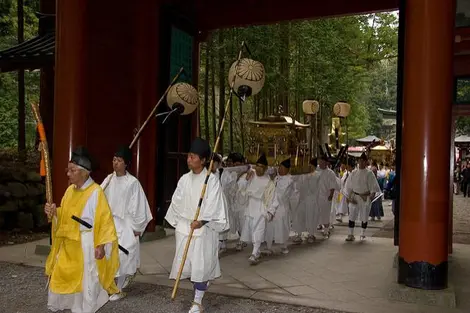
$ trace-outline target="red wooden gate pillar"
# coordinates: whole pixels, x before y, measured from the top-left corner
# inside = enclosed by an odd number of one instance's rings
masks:
[[[452,108],[450,104],[453,75],[452,70],[454,22],[455,18],[455,0],[444,1],[440,0],[406,0],[405,52],[402,157],[402,167],[400,177],[401,190],[399,262],[398,282],[414,288],[427,289],[443,289],[447,287],[448,269],[449,172],[450,160]]]
[[[53,189],[55,202],[59,203],[68,185],[68,180],[65,171],[71,156],[71,151],[78,145],[86,145],[86,109],[81,105],[84,103],[86,78],[84,65],[86,56],[84,52],[86,23],[86,7],[81,0],[57,0],[56,30],[56,42],[55,79],[53,149],[52,153],[53,163]]]
[[[70,158],[70,152],[78,145],[86,146],[99,163],[100,169],[91,174],[94,180],[99,183],[112,171],[112,158],[119,145],[130,144],[134,135],[134,129],[141,126],[156,103],[157,97],[159,39],[158,32],[160,2],[152,0],[143,0],[131,3],[126,1],[104,0],[57,0],[56,95],[55,99],[53,163],[56,203],[60,200],[67,185],[67,178],[64,171]],[[156,175],[155,170],[157,139],[156,123],[154,118],[147,126],[137,144],[133,149],[134,157],[130,170],[139,180],[145,192],[154,216],[156,205]]]

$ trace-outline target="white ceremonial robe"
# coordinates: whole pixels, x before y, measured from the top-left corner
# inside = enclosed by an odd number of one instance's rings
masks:
[[[130,252],[127,256],[119,249],[120,267],[115,277],[126,275],[134,275],[140,266],[140,249],[139,236],[134,235],[134,231],[143,234],[148,224],[153,218],[145,193],[139,181],[127,171],[124,176],[117,177],[115,173],[108,176],[101,185],[102,187],[107,186],[104,191],[112,212],[118,238],[119,244]]]
[[[299,192],[299,200],[293,220],[293,229],[299,236],[304,232],[308,232],[311,236],[315,233],[319,217],[318,194],[318,189],[319,175],[317,171],[313,173],[292,176],[296,184],[296,188]]]
[[[204,198],[202,204],[198,220],[209,222],[199,229],[194,230],[181,278],[184,279],[188,278],[193,282],[206,282],[217,278],[221,276],[218,252],[218,243],[219,233],[227,230],[229,226],[229,222],[226,213],[226,205],[218,178],[214,174],[210,174]],[[202,172],[198,174],[191,172],[184,174],[179,180],[170,205],[165,218],[169,224],[175,227],[176,247],[175,255],[170,275],[170,279],[176,279],[182,260],[186,244],[189,238],[191,228],[190,226],[195,216],[201,193],[208,170],[204,168]]]
[[[345,196],[344,195],[345,191],[344,190],[346,182],[346,181],[349,177],[350,173],[349,171],[346,171],[343,175],[341,179],[341,187],[340,191],[341,195],[341,199],[339,205],[338,204],[336,213],[345,215],[348,214],[349,210],[348,209],[347,197]]]
[[[338,187],[339,185],[339,189],[334,191],[333,197],[331,202],[331,206],[330,223],[334,223],[335,222],[335,218],[338,213],[338,211],[340,203],[340,192],[339,192],[341,184],[341,179],[338,177],[336,177],[336,180]]]
[[[315,172],[319,174],[318,187],[318,195],[319,217],[318,223],[321,225],[330,224],[332,216],[331,203],[328,199],[332,190],[330,189],[339,190],[339,187],[335,173],[329,168],[323,169],[318,168]]]
[[[381,192],[380,187],[374,174],[371,170],[365,169],[357,169],[352,171],[347,181],[344,189],[347,196],[356,199],[357,204],[349,203],[349,220],[354,221],[358,220],[364,223],[368,221],[371,205],[371,196]],[[365,201],[359,194],[364,194],[369,192],[370,194]]]
[[[292,208],[297,206],[299,199],[299,194],[295,187],[295,185],[291,175],[289,174],[283,176],[277,175],[274,181],[276,186],[275,195],[279,204],[273,219],[270,223],[267,224],[266,231],[266,241],[268,245],[273,242],[277,244],[284,244],[288,242],[290,231],[290,224],[292,212]]]
[[[244,208],[237,203],[238,183],[238,177],[242,174],[247,171],[248,167],[245,165],[241,166],[231,167],[224,168],[224,169],[220,178],[224,194],[226,198],[229,215],[230,229],[230,233],[235,234],[239,232],[240,234],[244,224]],[[224,240],[225,238],[228,233],[224,233]]]
[[[278,204],[275,194],[275,187],[274,183],[267,174],[260,177],[254,173],[249,181],[244,177],[239,179],[240,193],[240,198],[245,204],[245,220],[242,232],[241,239],[242,242],[253,243],[259,245],[265,240],[266,222],[269,213],[275,215]]]
[[[80,224],[81,240],[83,255],[84,267],[82,285],[83,292],[71,294],[56,294],[49,290],[48,295],[48,300],[47,305],[49,310],[55,312],[68,309],[75,313],[96,313],[103,305],[107,303],[109,298],[108,294],[103,288],[99,281],[95,256],[94,233],[84,226]],[[98,192],[95,190],[89,198],[83,210],[81,219],[93,226],[95,217],[97,202],[98,204]],[[106,258],[110,258],[111,248],[111,243],[105,245]],[[91,176],[80,189],[85,189],[93,183]],[[56,215],[54,218],[57,219]]]

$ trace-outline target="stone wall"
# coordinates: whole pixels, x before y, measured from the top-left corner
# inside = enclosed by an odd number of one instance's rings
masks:
[[[45,200],[45,186],[43,182],[43,178],[39,175],[39,157],[37,151],[30,151],[22,161],[16,153],[9,151],[0,151],[0,229],[36,229],[41,228],[47,225],[47,219],[43,211]]]

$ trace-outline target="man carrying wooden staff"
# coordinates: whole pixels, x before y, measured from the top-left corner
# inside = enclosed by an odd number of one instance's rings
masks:
[[[184,253],[185,247],[192,229],[194,230],[186,260],[183,266],[181,278],[185,279],[189,278],[194,285],[195,292],[194,301],[188,313],[196,313],[203,312],[202,305],[202,300],[210,281],[221,276],[218,253],[219,233],[228,229],[228,218],[226,214],[226,204],[223,200],[223,196],[219,180],[214,174],[210,174],[198,221],[193,220],[197,209],[207,172],[205,165],[211,158],[211,149],[207,141],[197,137],[192,143],[187,159],[187,163],[190,171],[182,176],[179,180],[165,219],[175,228],[176,250],[171,272],[170,279],[176,279],[180,268]]]

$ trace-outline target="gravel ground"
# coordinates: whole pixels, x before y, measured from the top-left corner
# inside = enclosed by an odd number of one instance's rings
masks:
[[[47,293],[44,289],[46,281],[43,273],[43,269],[0,262],[0,304],[0,313],[46,313]],[[171,289],[165,287],[147,284],[134,283],[129,287],[128,297],[120,301],[106,304],[98,313],[158,313],[162,312],[181,313],[188,312],[193,293],[185,290],[179,291],[178,297],[173,303],[170,299]],[[342,313],[338,311],[291,306],[246,299],[233,298],[209,294],[204,298],[205,312],[210,313],[220,312],[229,313],[269,313],[273,312],[286,313]]]
[[[453,239],[454,243],[470,244],[470,198],[464,198],[461,192],[459,195],[454,195],[453,200]]]

